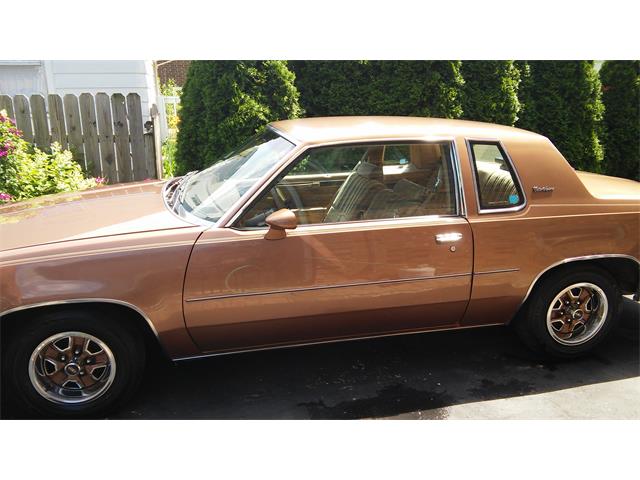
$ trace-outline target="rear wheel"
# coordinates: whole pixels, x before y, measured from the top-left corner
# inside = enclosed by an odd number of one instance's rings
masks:
[[[140,382],[144,370],[145,348],[143,339],[132,329],[120,322],[95,312],[89,313],[70,310],[45,314],[37,318],[29,319],[26,327],[13,331],[11,337],[3,351],[3,388],[9,400],[31,413],[52,417],[96,417],[104,415],[125,403],[135,391]]]
[[[579,356],[590,351],[605,338],[620,315],[621,305],[621,294],[614,279],[605,271],[594,268],[562,269],[548,276],[532,293],[525,310],[515,325],[519,335],[526,344],[534,350],[553,357],[568,358]]]

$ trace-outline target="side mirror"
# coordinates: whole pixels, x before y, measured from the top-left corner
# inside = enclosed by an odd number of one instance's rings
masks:
[[[267,217],[265,221],[270,227],[264,238],[267,240],[277,240],[285,238],[286,234],[285,230],[290,229],[295,229],[298,223],[296,215],[290,210],[285,208],[272,213]]]

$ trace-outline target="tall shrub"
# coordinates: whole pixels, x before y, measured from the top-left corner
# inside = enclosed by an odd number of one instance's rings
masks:
[[[516,122],[520,108],[520,103],[518,97],[518,90],[520,82],[520,72],[514,61],[463,61],[462,66],[462,75],[465,81],[462,100],[463,118],[471,120],[483,121],[513,126]]]
[[[301,102],[307,116],[350,115],[408,115],[458,118],[462,115],[461,94],[463,82],[460,70],[461,62],[457,61],[296,61],[290,62],[296,75],[296,84],[301,93]]]
[[[580,170],[599,171],[603,157],[603,149],[600,142],[602,113],[604,109],[601,99],[601,86],[593,61],[531,61],[521,62],[523,73],[520,98],[523,106],[517,126],[540,133],[548,137],[575,168]]]
[[[215,163],[226,153],[243,142],[248,137],[260,130],[271,121],[299,116],[298,92],[294,84],[295,75],[289,70],[286,61],[191,61],[181,100],[182,107],[177,149],[177,160],[179,168],[182,172],[205,167]]]
[[[605,154],[604,169],[607,174],[640,180],[640,61],[605,61],[601,69],[600,74],[603,87],[603,101],[605,108],[604,116],[605,134]]]

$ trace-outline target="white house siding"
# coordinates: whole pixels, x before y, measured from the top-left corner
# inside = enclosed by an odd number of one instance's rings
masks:
[[[36,93],[47,95],[47,84],[43,61],[24,60],[20,61],[4,61],[0,60],[0,94],[6,94],[12,96],[20,94],[29,95]]]
[[[58,60],[5,62],[0,60],[0,93],[11,95],[21,94],[30,95],[34,93],[46,94],[55,93],[60,95],[71,94],[79,95],[86,92],[94,94],[101,92],[109,94],[118,93],[138,93],[141,98],[143,116],[148,119],[150,106],[156,102],[155,72],[152,60]]]

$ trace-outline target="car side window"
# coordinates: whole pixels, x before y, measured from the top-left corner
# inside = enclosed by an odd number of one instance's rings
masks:
[[[472,161],[476,179],[476,185],[480,209],[485,210],[511,208],[523,205],[525,200],[516,175],[504,151],[498,142],[470,141]]]
[[[456,196],[452,162],[451,144],[447,142],[438,143],[372,144],[316,148],[305,153],[290,166],[240,218],[236,225],[240,228],[264,227],[266,216],[279,209],[287,208],[295,212],[299,225],[358,221],[432,215],[456,215]]]

